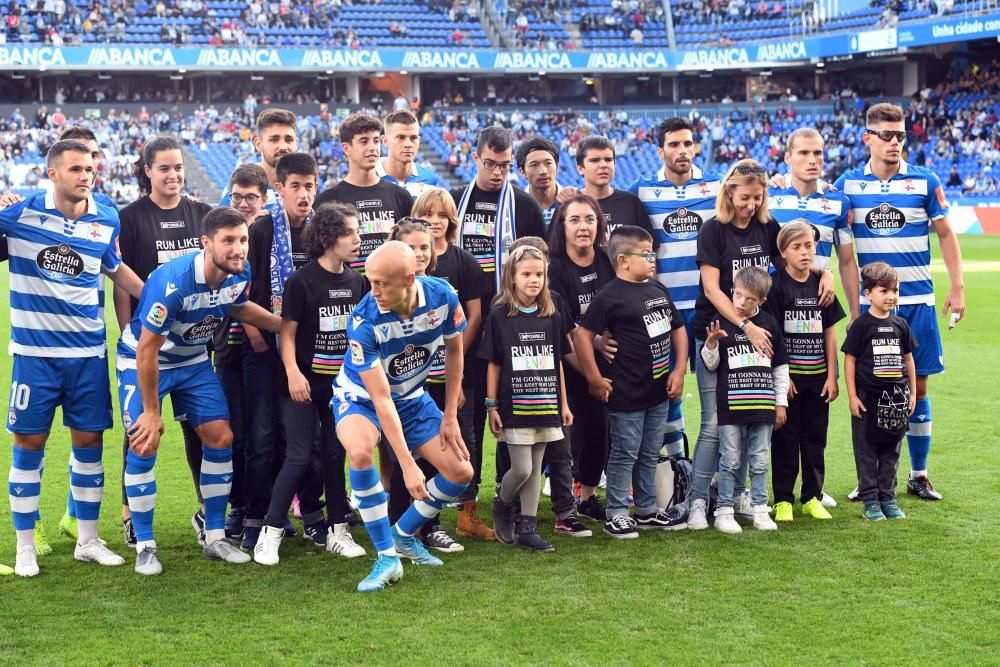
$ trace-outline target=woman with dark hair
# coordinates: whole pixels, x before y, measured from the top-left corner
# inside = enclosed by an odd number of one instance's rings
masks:
[[[580,193],[565,201],[554,214],[549,233],[550,258],[549,275],[551,289],[563,296],[569,310],[565,315],[576,323],[580,320],[597,292],[615,277],[615,270],[602,246],[607,233],[604,215],[597,201],[588,195]],[[574,356],[565,369],[565,379],[570,408],[576,419],[570,432],[576,479],[581,483],[581,499],[577,510],[580,515],[604,523],[605,510],[595,492],[605,466],[608,453],[608,430],[606,405],[590,395],[586,379],[573,364]]]
[[[151,272],[171,259],[188,253],[200,251],[204,216],[212,209],[208,205],[184,196],[185,173],[180,141],[161,135],[146,142],[134,167],[136,179],[145,195],[119,212],[121,227],[119,244],[122,261],[133,269],[144,282]],[[194,431],[181,415],[175,415],[180,421],[184,437],[186,455],[200,507],[191,519],[200,543],[204,538],[204,511],[199,487],[202,453],[202,444]],[[119,326],[124,330],[139,302],[117,287],[114,291],[114,303]],[[122,493],[122,518],[126,545],[135,546],[135,535],[123,484]],[[124,440],[124,452],[128,451],[128,436]]]

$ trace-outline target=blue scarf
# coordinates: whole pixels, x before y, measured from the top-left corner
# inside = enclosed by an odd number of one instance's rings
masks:
[[[273,240],[271,250],[270,275],[271,297],[271,311],[277,315],[281,315],[284,287],[294,271],[294,267],[292,257],[291,236],[286,214],[279,199],[271,210],[273,225]],[[312,213],[311,210],[304,224],[308,225],[311,221]]]
[[[494,250],[496,266],[495,276],[496,288],[499,293],[502,270],[508,255],[510,247],[514,243],[516,233],[514,216],[515,208],[514,190],[506,180],[499,192],[496,214],[494,221]],[[464,218],[475,183],[475,180],[466,187],[460,200],[458,212],[459,228],[459,245],[464,235]]]

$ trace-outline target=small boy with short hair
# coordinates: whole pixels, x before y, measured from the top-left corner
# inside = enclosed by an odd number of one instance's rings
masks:
[[[873,521],[906,518],[896,499],[896,481],[902,439],[909,427],[909,418],[914,412],[916,401],[916,372],[912,351],[917,346],[908,323],[893,312],[899,302],[899,280],[896,271],[885,262],[867,264],[861,271],[862,287],[870,303],[870,308],[852,323],[841,350],[845,353],[844,371],[852,418],[852,441],[859,483],[858,496],[864,504],[863,516]]]
[[[735,273],[732,302],[742,321],[739,327],[725,320],[711,322],[701,356],[708,370],[718,372],[717,397],[720,447],[718,507],[715,512],[715,528],[721,532],[734,534],[742,532],[734,513],[735,493],[741,461],[746,457],[749,462],[753,527],[759,530],[776,530],[777,526],[769,514],[767,485],[770,443],[773,430],[783,427],[787,417],[789,374],[781,330],[773,316],[761,310],[771,286],[771,279],[766,270],[755,266],[747,266]],[[750,322],[770,333],[774,356],[769,358],[752,345],[742,329]]]
[[[610,237],[607,252],[616,269],[616,278],[603,287],[594,298],[576,331],[575,348],[582,373],[587,379],[592,395],[608,403],[611,444],[607,468],[607,514],[603,532],[619,540],[638,537],[637,528],[671,529],[670,517],[656,507],[655,477],[668,411],[668,399],[682,396],[685,369],[683,362],[671,368],[671,357],[682,360],[688,357],[688,342],[684,324],[665,287],[655,279],[656,259],[650,234],[641,227],[626,225],[615,230]],[[594,337],[605,330],[619,343],[618,353],[608,367],[608,377],[603,377],[596,363],[593,345]],[[629,517],[628,491],[630,482],[635,488],[635,521]]]

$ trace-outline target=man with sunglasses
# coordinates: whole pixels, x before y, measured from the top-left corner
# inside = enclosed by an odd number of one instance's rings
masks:
[[[458,245],[472,254],[485,274],[486,289],[482,295],[482,304],[489,304],[496,293],[503,263],[512,241],[523,236],[545,237],[545,228],[542,210],[531,196],[510,184],[508,178],[513,167],[513,148],[510,130],[492,125],[481,132],[473,156],[476,167],[476,179],[465,187],[453,189],[450,194],[458,205]],[[481,478],[483,437],[486,418],[485,401],[486,393],[486,363],[477,356],[481,333],[468,350],[463,382],[465,401],[458,416],[460,420],[471,419],[475,437],[475,443],[467,443],[475,475],[460,500],[468,501],[462,511],[473,512]],[[493,531],[476,521],[475,530],[468,532],[460,530],[459,534],[493,540]]]
[[[896,268],[900,278],[898,315],[907,320],[918,343],[914,353],[917,377],[916,407],[910,418],[908,439],[911,467],[906,492],[926,500],[940,500],[943,496],[933,488],[927,473],[927,460],[931,445],[931,406],[928,391],[928,377],[945,371],[930,268],[930,227],[934,229],[949,276],[950,288],[943,307],[943,314],[951,313],[954,322],[961,320],[965,312],[964,285],[959,244],[948,220],[948,204],[939,178],[928,169],[909,164],[901,158],[906,136],[904,115],[901,108],[888,103],[878,103],[868,109],[863,140],[872,155],[870,161],[862,167],[848,171],[837,180],[836,187],[848,196],[852,209],[852,228],[861,268],[879,260]],[[849,497],[856,499],[856,489]]]

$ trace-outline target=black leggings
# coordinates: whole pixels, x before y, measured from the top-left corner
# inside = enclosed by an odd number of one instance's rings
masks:
[[[574,423],[570,430],[570,435],[574,464],[574,478],[585,486],[597,487],[606,466],[609,450],[609,436],[606,406],[591,395],[586,380],[570,367],[565,370],[567,397],[571,411],[574,416]]]
[[[198,503],[203,505],[203,500],[200,488],[200,477],[202,457],[202,443],[192,425],[186,420],[180,422],[183,436],[186,458],[192,477]],[[129,439],[126,433],[123,438],[121,492],[122,490],[122,507],[128,507],[128,498],[126,494],[124,479],[125,462],[129,448]]]
[[[278,398],[286,449],[283,463],[273,486],[265,522],[268,526],[283,527],[293,498],[298,492],[303,524],[308,526],[323,521],[323,503],[319,501],[321,486],[325,487],[330,523],[342,523],[348,510],[345,482],[345,468],[346,452],[337,438],[333,418],[329,406],[330,395],[316,397],[309,403],[298,403],[286,395]],[[318,457],[321,464],[322,481],[316,473],[315,461]]]

